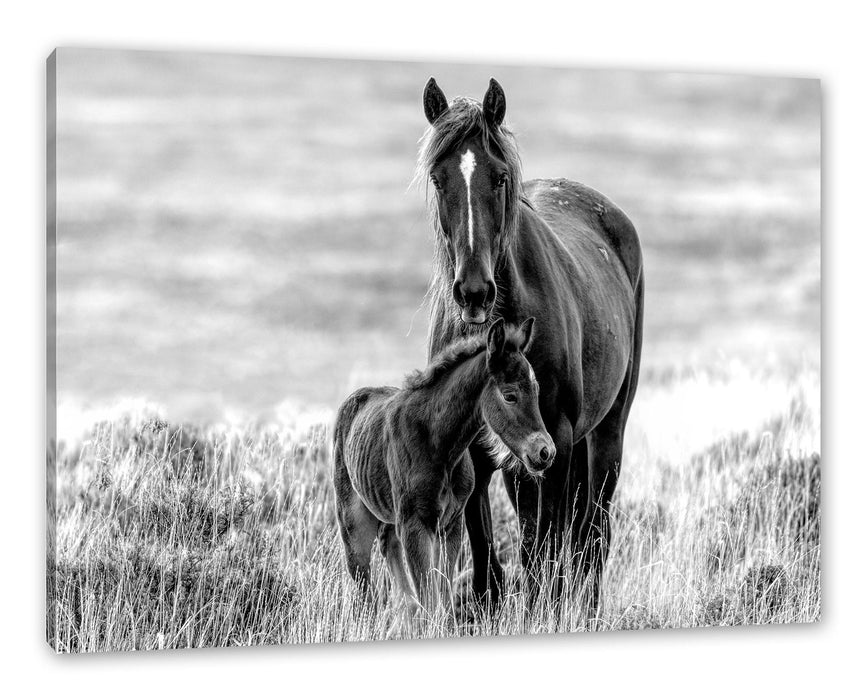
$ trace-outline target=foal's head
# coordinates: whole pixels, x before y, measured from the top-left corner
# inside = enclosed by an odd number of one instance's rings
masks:
[[[552,464],[556,451],[553,441],[546,430],[540,414],[538,398],[539,387],[531,366],[524,354],[531,342],[534,319],[529,317],[516,331],[506,332],[503,320],[499,319],[492,324],[487,334],[487,367],[491,378],[482,397],[482,412],[488,426],[520,461],[531,474],[538,475]]]
[[[436,192],[431,200],[434,224],[438,231],[437,258],[441,269],[436,273],[450,293],[459,310],[461,320],[467,324],[485,324],[490,318],[498,294],[494,277],[495,269],[517,227],[521,189],[520,161],[514,139],[503,123],[506,105],[504,92],[496,80],[492,79],[481,103],[459,96],[450,105],[435,80],[431,77],[424,91],[424,110],[430,126],[422,143],[417,175],[419,179],[427,179]]]

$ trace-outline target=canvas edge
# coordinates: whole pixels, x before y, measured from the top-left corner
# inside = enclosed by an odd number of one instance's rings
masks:
[[[46,58],[46,109],[45,113],[46,141],[46,396],[46,560],[46,642],[57,653],[56,621],[54,613],[56,557],[56,516],[57,512],[56,491],[57,413],[56,409],[57,383],[56,360],[57,356],[56,337],[56,297],[57,291],[56,274],[57,202],[57,162],[56,139],[57,117],[57,49]]]

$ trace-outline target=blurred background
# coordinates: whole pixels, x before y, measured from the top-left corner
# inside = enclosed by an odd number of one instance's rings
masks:
[[[57,386],[60,406],[94,407],[132,398],[156,402],[174,420],[215,421],[236,417],[273,419],[285,410],[331,409],[353,388],[366,383],[398,383],[408,370],[425,364],[426,309],[423,305],[432,250],[423,192],[410,188],[418,142],[426,126],[420,96],[427,78],[433,74],[449,98],[462,93],[480,99],[492,74],[503,84],[508,101],[506,120],[518,137],[526,177],[568,177],[596,188],[623,208],[637,227],[644,249],[647,287],[643,381],[650,383],[673,372],[737,361],[759,370],[820,361],[820,84],[814,80],[631,71],[334,60],[64,49],[57,55]]]

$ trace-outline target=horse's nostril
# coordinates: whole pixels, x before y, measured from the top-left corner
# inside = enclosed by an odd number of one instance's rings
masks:
[[[485,296],[484,304],[488,306],[492,305],[495,301],[497,291],[495,283],[491,282],[488,283],[487,292]]]
[[[542,447],[539,453],[539,456],[541,460],[546,462],[549,458],[550,457],[550,453],[547,447]]]
[[[455,301],[460,307],[465,306],[466,303],[462,293],[461,287],[462,285],[460,281],[455,281],[452,287],[452,294]]]

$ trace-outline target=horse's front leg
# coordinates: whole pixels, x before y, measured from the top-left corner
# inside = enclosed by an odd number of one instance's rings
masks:
[[[581,552],[583,571],[588,578],[589,590],[589,616],[597,616],[601,601],[603,572],[611,545],[610,507],[616,489],[622,463],[624,434],[637,383],[637,365],[633,359],[626,379],[621,387],[616,400],[608,413],[587,437],[588,457],[588,478],[589,486],[586,512],[581,524],[578,545]],[[639,357],[640,345],[640,335],[638,334],[636,349]]]
[[[611,545],[610,507],[618,481],[621,465],[623,448],[622,429],[612,420],[613,425],[602,423],[588,438],[590,464],[589,479],[589,502],[580,530],[581,565],[587,579],[589,597],[588,610],[590,617],[597,615],[600,607],[603,572]]]
[[[559,418],[555,429],[547,429],[555,441],[556,453],[553,463],[538,480],[521,472],[505,480],[507,491],[518,515],[521,531],[521,558],[523,566],[523,585],[529,600],[533,601],[538,595],[547,592],[553,600],[558,599],[563,590],[563,566],[562,555],[566,529],[562,522],[569,516],[563,496],[568,490],[572,454],[573,426],[564,416]]]
[[[489,496],[489,485],[496,466],[485,448],[476,443],[469,448],[475,480],[473,489],[466,503],[464,512],[466,526],[472,554],[473,572],[473,592],[484,602],[489,602],[493,607],[499,603],[501,585],[504,580],[503,571],[495,549],[492,519]]]

